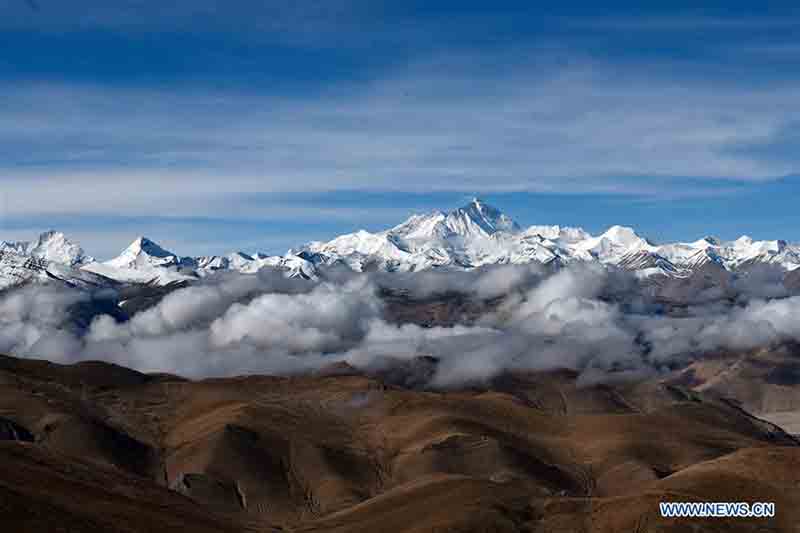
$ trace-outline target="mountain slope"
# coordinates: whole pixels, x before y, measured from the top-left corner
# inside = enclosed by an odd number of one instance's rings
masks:
[[[115,286],[115,280],[99,273],[72,267],[61,263],[49,262],[43,259],[25,255],[21,255],[7,251],[0,251],[0,290],[11,288],[20,285],[33,282],[52,283],[60,283],[74,287],[88,289],[102,287]]]

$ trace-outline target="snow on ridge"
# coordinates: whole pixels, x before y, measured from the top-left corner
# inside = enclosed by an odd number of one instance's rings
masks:
[[[762,262],[778,265],[788,271],[800,267],[800,246],[788,244],[784,241],[754,241],[747,236],[728,243],[710,235],[692,242],[656,244],[637,234],[634,228],[615,224],[599,235],[593,235],[579,227],[536,225],[521,229],[513,219],[477,198],[466,205],[450,212],[435,211],[427,214],[415,214],[402,223],[386,231],[375,233],[361,231],[339,236],[328,242],[311,242],[289,252],[307,254],[316,264],[342,262],[357,270],[376,264],[387,270],[411,271],[442,267],[471,268],[489,264],[497,264],[558,261],[564,263],[579,261],[597,261],[608,266],[631,267],[638,261],[630,262],[631,255],[640,252],[659,256],[661,267],[646,266],[650,275],[656,272],[672,276],[680,276],[709,262],[714,262],[731,271],[749,263]],[[640,261],[643,265],[652,261]]]
[[[0,241],[0,251],[12,252],[19,255],[32,257],[46,261],[74,266],[95,261],[92,257],[86,255],[80,245],[70,240],[61,232],[50,230],[40,234],[35,241]]]
[[[354,270],[416,271],[440,268],[467,269],[496,264],[598,262],[607,266],[629,270],[641,277],[656,275],[682,277],[711,263],[730,271],[762,263],[777,266],[787,271],[800,268],[800,246],[781,240],[757,241],[746,235],[728,243],[710,235],[692,242],[653,244],[630,227],[615,224],[599,235],[593,235],[579,227],[538,225],[522,228],[509,216],[477,197],[467,204],[448,212],[438,211],[413,215],[400,224],[380,232],[359,231],[339,236],[327,242],[313,241],[277,256],[236,252],[222,256],[183,257],[164,248],[147,237],[138,237],[117,257],[101,263],[86,255],[81,247],[57,231],[45,232],[34,242],[0,241],[0,253],[13,257],[32,258],[41,263],[78,269],[120,281],[165,283],[196,279],[221,271],[253,273],[264,267],[278,268],[295,277],[317,278],[317,266],[343,264]],[[24,271],[25,260],[7,259],[4,268],[0,256],[0,285],[34,274]]]

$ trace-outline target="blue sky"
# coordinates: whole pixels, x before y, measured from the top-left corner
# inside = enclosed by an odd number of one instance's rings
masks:
[[[0,0],[0,239],[30,238],[44,228],[62,229],[99,257],[110,257],[141,233],[185,254],[223,253],[234,250],[281,252],[292,245],[362,228],[376,230],[398,223],[414,211],[454,208],[477,194],[525,224],[570,224],[596,232],[611,224],[629,224],[655,240],[693,240],[702,236],[800,239],[800,151],[800,13],[788,3],[686,2],[565,2],[545,7],[532,2],[365,1],[141,0]]]

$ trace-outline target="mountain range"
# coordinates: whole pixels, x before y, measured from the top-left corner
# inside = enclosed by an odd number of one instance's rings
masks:
[[[59,279],[78,286],[128,282],[163,284],[200,278],[219,271],[255,272],[264,267],[279,268],[292,277],[315,278],[320,267],[343,264],[356,271],[413,272],[432,269],[467,270],[491,265],[539,263],[560,266],[579,262],[600,264],[633,272],[640,279],[675,279],[690,278],[699,271],[715,270],[721,273],[745,272],[756,265],[765,265],[785,273],[800,269],[800,245],[780,240],[757,241],[745,235],[730,242],[708,236],[693,242],[655,243],[639,235],[633,228],[615,225],[598,236],[577,227],[536,225],[524,228],[498,209],[476,198],[466,205],[448,212],[439,211],[414,215],[399,225],[383,231],[373,233],[362,230],[337,237],[327,242],[314,241],[292,249],[282,256],[236,252],[223,256],[186,257],[165,249],[147,237],[139,237],[117,257],[101,262],[86,254],[83,249],[60,232],[48,231],[32,242],[0,241],[0,289],[35,280]]]

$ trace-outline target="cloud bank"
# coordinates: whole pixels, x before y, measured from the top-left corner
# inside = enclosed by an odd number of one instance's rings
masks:
[[[800,341],[800,327],[795,318],[800,310],[800,296],[772,300],[752,298],[733,303],[716,302],[690,306],[678,317],[662,312],[642,291],[632,292],[629,278],[594,267],[566,268],[552,274],[537,266],[503,266],[465,273],[422,273],[415,275],[359,274],[333,270],[320,283],[288,279],[268,268],[255,275],[223,275],[170,293],[156,305],[123,322],[103,313],[81,328],[75,324],[75,310],[109,294],[92,294],[55,286],[28,286],[7,293],[0,298],[0,352],[67,363],[88,359],[108,361],[146,372],[166,372],[192,377],[222,376],[251,373],[288,374],[315,371],[341,361],[366,370],[382,369],[430,355],[438,360],[434,373],[426,378],[428,386],[445,387],[486,380],[505,371],[568,368],[581,372],[587,381],[654,374],[685,364],[698,355],[715,350],[746,350],[788,341]],[[410,305],[458,294],[482,301],[496,301],[476,321],[447,327],[424,327],[409,323],[389,323],[384,317],[386,302],[380,295],[388,290],[407,295]],[[632,295],[641,301],[631,306]]]

